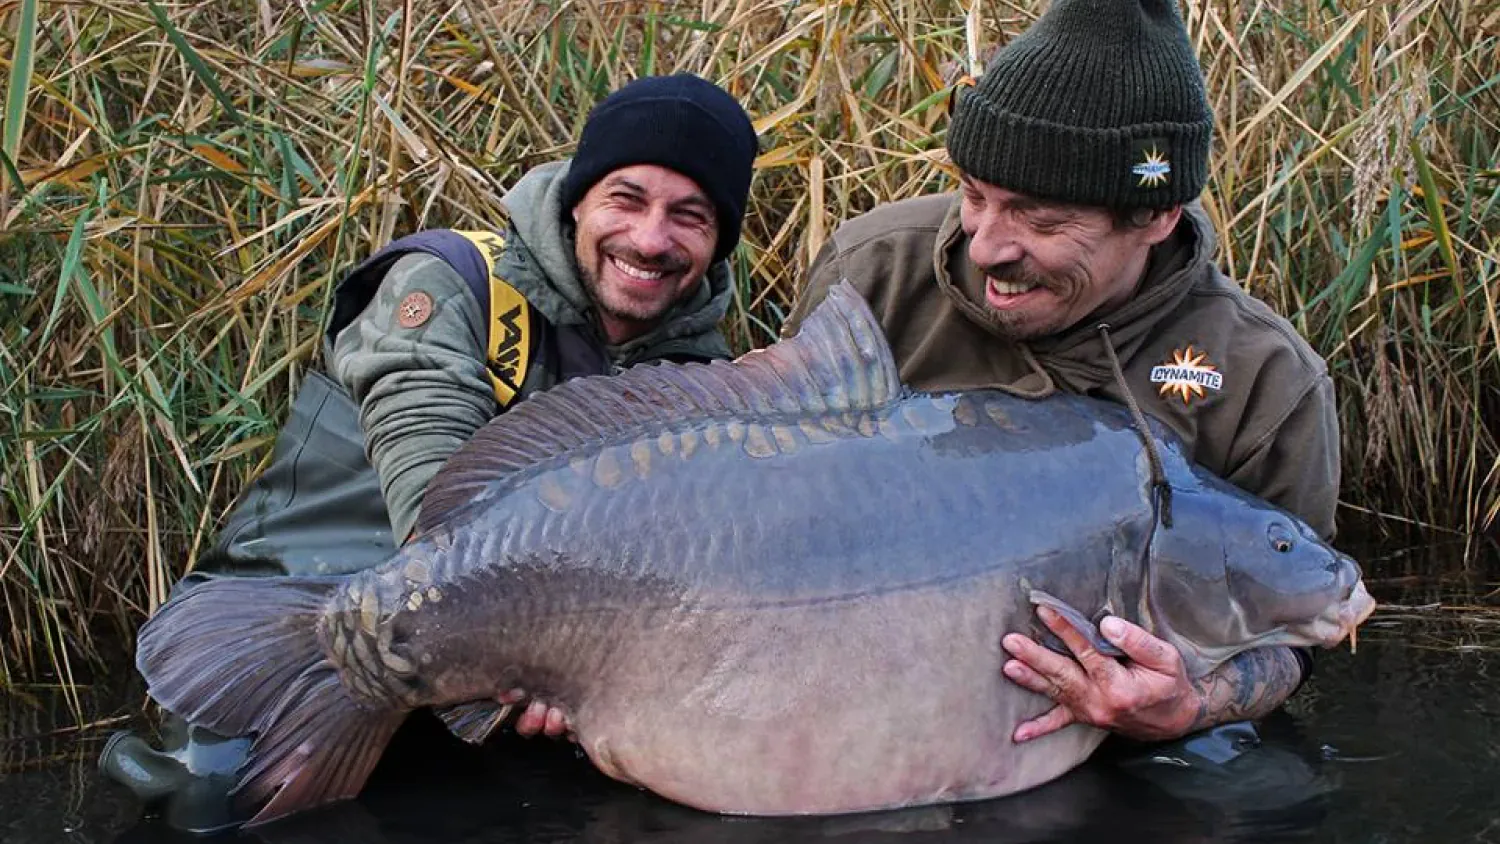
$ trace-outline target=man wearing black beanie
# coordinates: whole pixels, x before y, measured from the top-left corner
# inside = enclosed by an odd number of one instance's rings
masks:
[[[606,338],[615,344],[652,328],[670,306],[696,286],[710,263],[724,262],[738,242],[757,143],[744,110],[722,90],[698,77],[681,74],[637,80],[599,102],[589,114],[575,155],[560,181],[560,206],[565,222],[575,224],[575,265],[599,315]],[[647,198],[661,199],[667,212],[659,228],[641,230]],[[652,236],[666,236],[676,228],[681,242],[648,255],[639,250]]]
[[[174,591],[189,589],[205,578],[259,574],[309,576],[350,573],[385,561],[413,530],[427,484],[452,453],[486,422],[518,402],[568,379],[655,361],[706,361],[730,356],[719,326],[735,289],[729,259],[738,243],[758,143],[748,114],[725,90],[697,76],[682,74],[636,80],[600,101],[588,115],[574,159],[542,165],[524,175],[502,199],[509,218],[482,232],[422,231],[397,240],[359,265],[340,282],[325,337],[326,372],[309,371],[274,449],[271,465],[241,494],[213,548]],[[223,792],[248,743],[173,720],[167,726],[165,748],[159,751],[129,732],[114,736],[101,754],[101,770],[145,799],[164,803],[169,823],[201,831],[225,822]],[[559,735],[566,729],[560,714],[536,702],[516,722],[519,733]]]
[[[847,279],[867,297],[891,342],[904,384],[919,390],[994,388],[1033,398],[1065,391],[1113,400],[1158,418],[1181,436],[1193,460],[1299,517],[1326,539],[1333,535],[1339,479],[1339,440],[1333,387],[1324,363],[1289,323],[1214,267],[1215,229],[1197,200],[1207,181],[1213,119],[1199,65],[1175,0],[1056,0],[1035,23],[1001,50],[975,84],[955,90],[946,146],[959,175],[959,192],[892,203],[841,225],[817,257],[784,333],[791,335],[832,285]],[[1006,636],[1004,675],[1054,703],[1013,734],[1022,743],[1082,721],[1141,741],[1174,738],[1209,726],[1267,714],[1293,693],[1310,668],[1310,657],[1281,646],[1249,650],[1193,683],[1172,644],[1118,618],[1103,618],[1098,627],[1128,658],[1103,657],[1061,617],[1043,608],[1040,618],[1074,652],[1071,660],[1022,635]],[[1152,485],[1167,524],[1170,494]]]

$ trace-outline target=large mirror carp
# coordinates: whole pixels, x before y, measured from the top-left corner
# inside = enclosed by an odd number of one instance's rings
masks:
[[[1003,678],[1001,639],[1008,631],[1038,633],[1035,604],[1052,604],[1087,634],[1105,612],[1131,620],[1176,646],[1195,677],[1250,647],[1337,645],[1373,610],[1357,566],[1293,517],[1192,465],[1168,429],[1151,422],[1157,462],[1124,407],[1076,396],[1033,401],[985,390],[932,396],[904,390],[882,333],[861,298],[847,285],[834,288],[796,336],[728,363],[641,366],[617,376],[577,379],[522,403],[481,429],[446,465],[427,492],[418,536],[379,568],[337,578],[222,578],[199,585],[168,602],[140,631],[137,662],[153,697],[172,713],[226,735],[255,735],[236,795],[260,822],[356,794],[407,713],[434,706],[458,735],[481,742],[517,698],[536,698],[565,711],[582,749],[604,773],[705,811],[770,815],[849,812],[994,797],[1046,783],[1087,759],[1104,733],[1078,724],[1022,746],[1011,742],[1014,727],[1052,704]],[[1171,519],[1163,518],[1164,483],[1170,489]]]

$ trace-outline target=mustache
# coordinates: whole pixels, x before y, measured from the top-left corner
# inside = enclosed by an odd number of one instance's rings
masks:
[[[1067,294],[1070,290],[1085,288],[1094,285],[1094,278],[1087,265],[1080,259],[1054,272],[1044,272],[1031,267],[1025,259],[1015,261],[979,266],[980,271],[986,276],[1000,282],[1018,283],[1043,288],[1059,294]]]
[[[984,275],[997,281],[1030,285],[1051,289],[1056,288],[1056,283],[1054,279],[1046,274],[1038,272],[1026,266],[1023,261],[1013,261],[1000,264],[983,265],[978,268]]]
[[[605,256],[615,258],[644,270],[667,273],[683,272],[691,267],[691,263],[686,257],[674,252],[667,252],[649,256],[630,247],[622,246],[611,246],[601,250]]]

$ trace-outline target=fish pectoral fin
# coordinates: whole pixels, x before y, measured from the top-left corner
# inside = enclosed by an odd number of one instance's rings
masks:
[[[1125,656],[1124,652],[1104,638],[1095,623],[1072,606],[1058,598],[1043,591],[1034,589],[1029,592],[1029,599],[1032,604],[1038,606],[1045,606],[1055,611],[1064,619],[1081,635],[1086,638],[1094,649],[1104,655],[1114,657]],[[1057,637],[1043,627],[1044,635],[1040,638],[1043,645],[1061,654],[1072,656],[1070,649]]]
[[[479,700],[433,710],[454,735],[468,743],[476,745],[483,744],[493,732],[497,728],[503,723],[513,709],[514,704],[504,704],[491,700]]]

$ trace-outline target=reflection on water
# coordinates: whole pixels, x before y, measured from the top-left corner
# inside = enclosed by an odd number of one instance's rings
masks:
[[[1261,745],[1227,761],[1220,754],[1230,743],[1176,745],[1142,753],[1116,748],[1053,784],[1003,800],[856,816],[804,819],[725,818],[692,811],[606,779],[562,743],[508,738],[474,751],[445,736],[431,718],[415,718],[404,728],[359,801],[226,840],[285,844],[520,844],[524,842],[707,842],[714,844],[893,841],[994,842],[1480,841],[1500,842],[1500,552],[1433,544],[1400,552],[1350,542],[1346,548],[1364,561],[1371,591],[1387,606],[1362,629],[1359,651],[1320,653],[1315,680],[1278,715],[1260,726]],[[195,840],[142,815],[128,793],[99,779],[92,765],[104,738],[116,725],[57,733],[51,725],[71,723],[60,702],[35,689],[32,700],[6,699],[0,729],[0,841],[132,844]],[[139,689],[115,690],[85,701],[88,720],[126,717],[137,710]]]
[[[13,844],[62,841],[92,844],[112,841],[116,832],[136,822],[142,812],[131,796],[98,781],[93,763],[109,731],[125,725],[130,709],[138,709],[141,693],[121,686],[99,695],[83,690],[84,724],[97,723],[97,727],[77,729],[78,719],[71,714],[61,695],[50,689],[28,689],[24,696],[0,694],[0,843]],[[134,706],[120,704],[127,699],[136,702]]]

